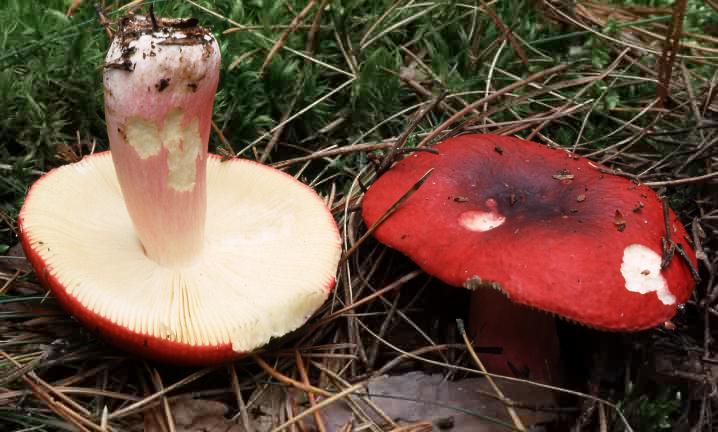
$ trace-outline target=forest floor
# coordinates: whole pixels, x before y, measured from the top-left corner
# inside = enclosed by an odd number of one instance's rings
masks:
[[[712,1],[633,0],[629,1],[337,0],[235,1],[171,0],[153,2],[158,16],[197,18],[217,36],[224,58],[215,106],[210,150],[223,155],[255,159],[292,174],[324,196],[340,227],[345,254],[333,296],[304,327],[245,358],[220,366],[193,368],[163,365],[127,355],[96,337],[63,311],[38,283],[18,244],[16,219],[29,185],[49,169],[108,148],[102,101],[102,63],[109,42],[93,3],[79,0],[5,0],[0,6],[0,430],[165,431],[340,431],[519,430],[534,423],[532,430],[716,431],[718,352],[715,342],[718,314],[718,67],[718,3]],[[471,347],[456,320],[468,320],[468,291],[446,286],[420,271],[409,259],[372,239],[358,211],[365,188],[376,179],[376,167],[398,144],[413,149],[428,138],[447,131],[512,135],[575,152],[649,186],[670,204],[686,227],[698,255],[699,282],[690,300],[664,326],[637,333],[605,333],[561,321],[559,326],[566,383],[550,389],[528,380],[495,380],[507,397],[498,396],[480,372]],[[104,0],[99,6],[110,23],[126,13],[146,13],[149,2]]]

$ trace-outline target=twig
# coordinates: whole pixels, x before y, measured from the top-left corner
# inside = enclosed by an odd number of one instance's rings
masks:
[[[383,21],[387,18],[390,13],[404,2],[404,0],[395,0],[390,6],[386,8],[382,15],[377,19],[372,24],[366,31],[360,41],[360,45],[364,45],[367,39],[377,26]]]
[[[359,393],[357,396],[380,417],[383,419],[386,424],[392,427],[396,427],[397,425],[393,419],[389,416],[365,393]],[[327,375],[338,388],[345,387],[350,387],[350,383],[345,380],[340,376],[329,369],[324,367],[316,362],[312,362],[318,369]],[[346,400],[354,409],[364,417],[369,418],[369,417],[363,409],[350,398]]]
[[[431,168],[411,187],[379,218],[375,221],[361,237],[345,252],[340,260],[340,265],[346,261],[348,257],[352,255],[361,244],[390,216],[394,213],[401,204],[415,192],[420,188],[433,171],[435,168]]]
[[[295,350],[295,359],[297,366],[298,371],[303,384],[310,385],[308,374],[306,370],[305,365],[299,350]],[[326,432],[326,428],[323,419],[319,410],[316,410],[314,414],[315,423],[319,432]],[[310,392],[306,392],[311,407],[315,406],[317,402],[314,393]]]
[[[701,278],[698,271],[696,267],[681,244],[676,244],[675,249],[679,255],[685,262],[689,268],[691,274],[696,284],[701,283]]]
[[[260,163],[264,163],[270,156],[271,152],[278,142],[286,126],[289,122],[287,121],[301,93],[302,84],[302,80],[300,80],[297,85],[295,93],[291,101],[282,115],[279,122],[279,127],[276,128],[270,139],[265,147],[259,160]]]
[[[151,2],[149,8],[149,15],[151,22],[153,31],[157,31],[159,27],[154,13],[154,2]]]
[[[315,14],[314,18],[307,36],[306,48],[305,49],[308,53],[312,54],[314,52],[316,43],[316,37],[320,30],[321,26],[321,19],[323,11],[325,7],[329,0],[322,0]]]
[[[330,70],[340,73],[349,77],[353,80],[356,79],[355,75],[306,54],[302,52],[283,45],[280,48],[305,59],[322,66]],[[185,0],[186,2],[203,11],[211,15],[221,19],[237,27],[244,29],[245,27],[240,23],[218,13],[199,4],[193,0]],[[253,31],[252,32],[255,36],[261,39],[270,42],[275,43],[277,42],[259,32]]]
[[[283,31],[270,50],[259,70],[258,74],[260,78],[263,78],[266,68],[272,60],[274,56],[284,45],[289,35],[290,34],[295,31],[304,18],[309,13],[316,3],[316,0],[312,0],[295,16],[290,25],[290,27]]]
[[[272,377],[285,384],[290,385],[306,392],[310,392],[327,397],[333,395],[329,392],[320,388],[315,387],[309,384],[305,384],[295,380],[279,372],[263,360],[257,355],[253,353],[252,357],[259,366]]]
[[[484,373],[487,380],[499,399],[504,405],[515,427],[521,431],[526,431],[526,428],[513,407],[513,402],[507,398],[494,381],[492,377],[488,373],[482,362],[475,352],[471,342],[466,333],[463,321],[460,319],[456,319],[457,327],[472,358],[482,372]]]
[[[111,41],[113,37],[113,33],[110,27],[110,22],[105,16],[102,7],[99,3],[96,3],[95,6],[96,13],[98,17],[99,22],[104,29],[106,33],[109,40]]]
[[[505,24],[494,10],[485,1],[481,0],[481,3],[485,12],[504,36],[505,40],[507,40],[521,61],[526,66],[530,65],[528,59],[523,49],[510,28]]]
[[[249,417],[244,399],[241,393],[241,389],[239,381],[233,364],[227,365],[230,375],[231,385],[236,397],[240,416],[245,432],[254,432],[252,424]]]
[[[679,179],[669,180],[663,181],[645,182],[644,184],[650,187],[671,186],[687,184],[702,182],[706,180],[712,179],[718,177],[718,172],[711,173],[699,176]]]
[[[423,273],[421,270],[415,270],[405,275],[393,282],[365,297],[348,305],[341,309],[334,312],[323,318],[313,325],[318,327],[327,323],[347,312],[367,303],[384,294],[398,288]]]
[[[677,0],[672,7],[673,11],[672,19],[664,41],[663,49],[658,64],[658,80],[657,95],[660,101],[660,106],[664,106],[670,95],[670,84],[672,76],[673,67],[682,34],[684,16],[687,4],[687,0]]]
[[[100,427],[91,422],[60,402],[56,401],[39,383],[29,377],[30,374],[22,374],[22,379],[30,386],[36,396],[41,400],[46,403],[51,410],[71,423],[81,431],[86,432],[91,431],[86,427],[90,427],[95,430],[100,431]],[[22,367],[15,359],[3,351],[0,351],[0,354],[12,363],[17,367]]]
[[[292,165],[318,159],[344,155],[359,152],[367,152],[389,148],[394,145],[392,140],[387,142],[360,144],[355,144],[336,148],[332,148],[323,150],[319,150],[309,155],[285,160],[271,164],[271,166],[278,169],[282,169]]]
[[[172,413],[168,398],[165,393],[161,398],[162,410],[164,414],[167,425],[170,432],[176,432],[175,422]],[[145,365],[150,376],[156,391],[162,391],[164,387],[159,372],[154,368],[151,370],[145,363]]]
[[[409,136],[428,113],[432,111],[445,97],[447,93],[443,92],[435,97],[430,104],[423,109],[412,121],[403,133],[399,137],[387,153],[381,163],[376,170],[378,176],[384,173],[395,161],[398,149],[404,145]]]
[[[364,387],[362,382],[330,396],[296,416],[290,419],[281,425],[273,429],[272,432],[279,432],[287,428],[303,418],[327,406]]]
[[[675,242],[673,242],[671,232],[670,225],[669,206],[666,200],[663,200],[662,205],[664,224],[664,235],[661,239],[662,249],[663,251],[661,265],[661,269],[666,269],[670,264],[674,254],[676,246]]]
[[[108,415],[108,419],[110,420],[126,416],[132,414],[137,411],[144,409],[146,405],[152,403],[159,398],[173,390],[194,381],[215,370],[215,367],[206,368],[196,372],[177,382],[151,395],[146,397],[139,401],[116,411]]]
[[[235,153],[231,145],[221,130],[212,119],[211,126],[215,133],[216,133],[222,144],[222,147],[218,147],[217,151],[223,158],[223,160],[227,160],[234,157]]]
[[[487,102],[494,100],[516,89],[543,78],[565,70],[569,68],[570,64],[561,64],[534,74],[523,80],[517,81],[503,88],[488,96],[474,102],[459,111],[444,122],[435,129],[421,141],[418,147],[424,147],[442,132],[459,119],[473,110]]]

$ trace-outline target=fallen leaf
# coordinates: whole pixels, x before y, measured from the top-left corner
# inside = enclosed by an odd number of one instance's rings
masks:
[[[240,425],[225,417],[229,412],[229,407],[223,403],[217,401],[187,398],[183,398],[173,401],[170,405],[170,409],[175,425],[176,432],[243,432],[244,430]],[[158,432],[164,430],[159,424],[160,418],[164,421],[164,411],[160,409],[155,409],[145,415],[145,432]]]
[[[429,375],[416,371],[401,375],[376,377],[369,380],[367,387],[370,398],[385,414],[401,425],[429,422],[435,426],[433,430],[444,430],[448,425],[450,432],[491,432],[508,430],[503,426],[498,425],[478,415],[497,419],[502,422],[512,424],[503,404],[487,394],[494,394],[488,382],[483,378],[474,378],[455,381],[446,381],[441,374]],[[527,384],[499,380],[499,385],[507,397],[517,402],[524,402],[533,406],[556,405],[551,391]],[[344,402],[336,402],[321,411],[328,432],[340,432],[343,426],[353,420],[355,425],[362,425],[362,420],[355,417],[352,410]],[[517,413],[526,426],[547,422],[555,419],[554,414],[518,408]],[[367,405],[355,396],[354,401],[379,425],[384,425],[384,421]]]

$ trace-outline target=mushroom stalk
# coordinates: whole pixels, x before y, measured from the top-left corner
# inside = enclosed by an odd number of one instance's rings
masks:
[[[175,267],[191,262],[203,249],[206,211],[206,164],[212,109],[219,76],[220,57],[218,45],[209,32],[197,26],[195,20],[148,19],[144,15],[122,18],[107,55],[104,76],[104,93],[106,121],[113,161],[126,206],[138,237],[148,257],[163,266]]]
[[[561,380],[560,371],[560,350],[555,318],[550,314],[511,302],[505,295],[491,288],[478,288],[471,296],[470,330],[472,329],[476,346],[500,348],[500,352],[496,354],[486,354],[481,358],[488,371],[498,374],[523,378],[545,383],[559,384]]]

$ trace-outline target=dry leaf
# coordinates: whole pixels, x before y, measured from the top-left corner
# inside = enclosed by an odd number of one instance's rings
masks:
[[[498,419],[503,422],[512,423],[503,405],[495,399],[480,392],[494,393],[484,378],[475,378],[456,381],[445,381],[441,375],[427,375],[421,372],[411,372],[406,374],[393,376],[383,376],[371,379],[368,384],[368,392],[372,395],[371,400],[377,405],[391,418],[399,424],[430,422],[436,426],[434,430],[440,430],[439,425],[452,424],[450,432],[482,432],[505,431],[505,427],[497,425],[467,412]],[[554,404],[553,394],[549,391],[532,385],[512,382],[499,381],[499,385],[508,398],[537,406]],[[342,427],[353,419],[355,425],[362,424],[361,419],[353,418],[352,410],[344,403],[334,403],[321,411],[328,432],[339,432]],[[517,409],[518,414],[526,426],[554,420],[553,414],[522,409]],[[373,415],[373,420],[380,425],[384,424],[380,417]],[[374,413],[366,404],[360,403],[367,413]]]

